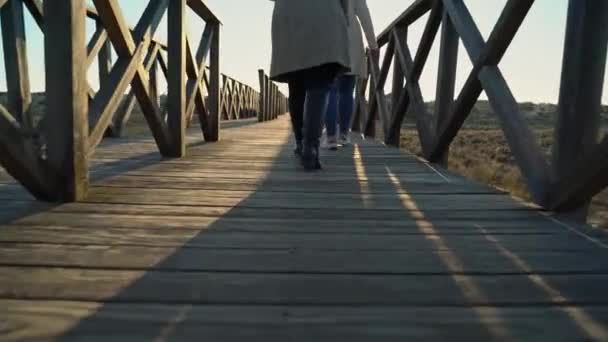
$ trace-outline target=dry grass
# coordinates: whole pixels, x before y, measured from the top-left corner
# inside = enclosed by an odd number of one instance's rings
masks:
[[[448,168],[468,178],[506,190],[515,196],[528,200],[532,199],[504,136],[486,102],[477,105],[471,117],[455,139],[451,147]],[[548,158],[550,158],[553,141],[554,112],[555,106],[546,104],[540,105],[529,104],[522,104],[522,110],[528,114],[529,122],[535,133],[539,144]],[[608,228],[608,191],[604,191],[594,198],[591,209],[590,222],[599,227]],[[420,147],[417,132],[411,122],[405,125],[402,131],[401,146],[416,154],[421,155]],[[606,121],[602,123],[606,128]]]
[[[455,140],[450,151],[450,156],[448,165],[449,169],[469,178],[506,190],[516,196],[527,200],[531,200],[530,194],[519,170],[515,163],[512,155],[500,130],[492,129],[477,130],[473,129],[463,129]],[[608,228],[608,191],[604,191],[594,198],[591,208],[590,223],[603,228]],[[419,155],[420,151],[417,133],[414,129],[403,129],[401,143],[403,147]],[[539,136],[550,136],[550,131],[537,132]]]

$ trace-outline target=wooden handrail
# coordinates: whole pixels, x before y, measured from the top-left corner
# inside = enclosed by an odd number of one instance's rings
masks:
[[[608,142],[599,144],[595,141],[598,131],[602,89],[608,41],[608,29],[604,23],[608,20],[608,2],[569,0],[567,34],[564,50],[558,124],[552,164],[547,161],[530,128],[526,123],[516,101],[498,65],[534,3],[534,0],[509,0],[486,43],[463,0],[417,0],[379,35],[378,43],[385,52],[385,58],[380,68],[378,58],[368,55],[369,77],[358,84],[355,116],[353,128],[373,138],[375,132],[375,122],[380,120],[386,144],[398,147],[404,118],[411,106],[415,106],[416,124],[424,157],[430,161],[446,165],[450,146],[483,91],[498,116],[502,130],[535,202],[545,208],[560,211],[568,211],[583,207],[598,193],[608,185],[608,175],[604,172],[608,167]],[[435,113],[428,113],[418,83],[440,25],[442,24],[440,60]],[[459,94],[454,99],[454,92],[459,38],[473,64],[473,69]],[[430,13],[416,56],[412,58],[407,40],[408,28],[426,14]],[[393,112],[386,113],[384,88],[391,63],[393,67]],[[365,97],[368,80],[370,98]]]
[[[0,105],[0,164],[16,179],[39,199],[58,201],[73,201],[85,198],[88,187],[88,161],[104,137],[121,135],[134,107],[138,102],[161,154],[166,157],[182,157],[186,152],[186,129],[196,112],[204,139],[210,143],[220,139],[220,121],[256,117],[266,108],[259,105],[263,102],[278,106],[283,97],[275,90],[266,93],[269,100],[251,87],[220,73],[220,48],[221,22],[202,0],[149,0],[135,28],[128,26],[117,0],[93,0],[93,7],[83,0],[42,1],[38,0],[0,0],[5,64],[10,73],[7,78],[7,107]],[[45,38],[46,99],[47,111],[42,118],[43,124],[36,125],[32,115],[25,32],[24,7],[30,12]],[[188,6],[205,24],[205,31],[196,46],[186,35],[186,10]],[[94,91],[87,79],[87,71],[96,60],[99,67],[99,91]],[[153,39],[165,13],[168,19],[168,38],[166,43]],[[168,92],[166,104],[161,104],[158,83],[159,76],[166,79]],[[96,31],[86,43],[86,18],[95,20]],[[273,107],[271,114],[276,115],[280,108]],[[116,52],[117,58],[112,58],[112,49]]]

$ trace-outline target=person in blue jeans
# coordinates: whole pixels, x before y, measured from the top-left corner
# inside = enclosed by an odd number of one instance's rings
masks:
[[[354,92],[357,76],[349,74],[340,76],[331,86],[325,122],[327,141],[327,147],[332,150],[336,150],[339,145],[347,145],[350,143],[349,132],[351,125],[351,119],[354,107]]]
[[[348,14],[350,10],[350,0],[271,0],[275,2],[272,21],[272,57],[270,77],[274,81],[288,83],[289,89],[289,107],[296,144],[295,154],[300,157],[303,167],[307,170],[321,169],[319,158],[319,143],[322,132],[324,116],[327,110],[330,89],[338,76],[351,70],[348,34]]]
[[[332,86],[325,123],[327,140],[326,141],[327,147],[332,150],[336,150],[341,145],[346,145],[350,144],[349,134],[354,106],[354,90],[358,79],[367,77],[367,60],[365,54],[365,48],[363,41],[362,28],[365,35],[369,48],[375,53],[377,53],[378,47],[375,36],[374,29],[369,9],[366,0],[349,0],[350,2],[347,11],[349,23],[349,53],[351,57],[351,72],[345,74],[339,77]]]

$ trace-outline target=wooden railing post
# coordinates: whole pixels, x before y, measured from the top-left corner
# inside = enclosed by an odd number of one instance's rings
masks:
[[[370,77],[368,90],[369,92],[369,103],[364,118],[362,130],[365,137],[370,138],[375,138],[376,134],[376,129],[377,109],[376,84]],[[371,71],[375,64],[377,66],[379,62],[379,56],[374,54],[373,58],[368,58],[368,70]]]
[[[275,84],[275,119],[278,118],[278,117],[280,113],[279,100],[280,92],[278,87],[279,86]]]
[[[272,95],[271,99],[272,111],[272,120],[276,119],[277,115],[276,101],[277,93],[277,87],[274,83],[270,83],[272,84]]]
[[[89,135],[86,66],[87,53],[85,35],[86,2],[81,0],[65,0],[61,1],[44,1],[45,30],[46,91],[48,126],[45,133],[48,138],[48,161],[57,176],[57,186],[58,198],[65,201],[76,201],[82,199],[86,196],[88,184],[88,143],[87,139]]]
[[[269,81],[269,120],[273,120],[275,115],[274,101],[275,93],[274,83],[271,81]]]
[[[553,154],[553,174],[558,179],[562,179],[568,176],[577,164],[592,152],[597,145],[602,94],[606,64],[608,37],[608,3],[604,0],[590,0],[586,1],[570,0],[569,4],[558,110],[559,115],[557,124]],[[559,209],[577,211],[580,218],[586,217],[588,202],[576,200]]]
[[[259,69],[258,71],[260,88],[259,104],[258,117],[258,121],[261,122],[265,121],[265,106],[266,90],[265,81],[266,83],[265,73],[263,69]]]
[[[270,120],[270,81],[267,75],[265,73],[264,78],[265,97],[264,100],[264,121],[266,121]]]
[[[184,156],[186,152],[186,122],[185,118],[186,110],[186,34],[185,30],[186,0],[173,0],[169,2],[168,13],[168,101],[168,125],[172,140],[169,156],[178,158]]]
[[[355,100],[354,111],[352,119],[351,128],[353,132],[362,133],[362,122],[365,117],[365,111],[364,107],[366,86],[366,79],[361,79],[357,81],[355,89]]]
[[[459,38],[457,33],[447,12],[444,10],[442,22],[442,28],[440,50],[438,73],[435,108],[435,112],[437,116],[436,125],[435,129],[438,136],[441,132],[442,128],[449,118],[454,103],[455,85],[458,56]],[[435,160],[430,160],[447,167],[449,152],[449,147]]]
[[[220,38],[221,24],[219,23],[212,23],[214,26],[214,33],[212,39],[210,54],[210,58],[209,89],[208,95],[209,129],[208,141],[219,141],[220,137],[220,104],[221,106],[220,97]]]

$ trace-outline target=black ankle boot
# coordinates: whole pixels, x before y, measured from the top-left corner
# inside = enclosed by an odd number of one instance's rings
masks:
[[[301,157],[302,155],[303,145],[301,141],[297,141],[296,144],[296,146],[294,150],[294,154]]]
[[[301,159],[302,165],[304,169],[310,171],[323,169],[319,159],[319,148],[312,146],[304,146],[302,153]]]

